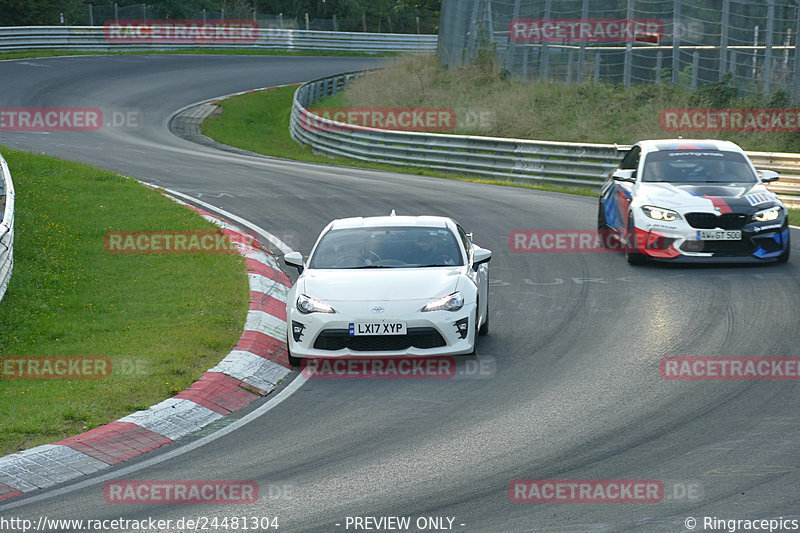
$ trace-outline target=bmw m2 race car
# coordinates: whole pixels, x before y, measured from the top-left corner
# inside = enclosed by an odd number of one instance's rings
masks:
[[[288,348],[290,364],[299,365],[303,358],[454,355],[474,353],[477,336],[488,332],[488,268],[491,252],[471,243],[471,236],[450,218],[429,216],[398,216],[393,213],[389,216],[333,220],[322,232],[305,263],[299,251],[284,255],[285,262],[298,268],[300,275],[287,297]]]
[[[618,235],[629,263],[638,264],[648,259],[668,261],[786,262],[791,254],[787,207],[763,184],[778,180],[778,174],[768,170],[757,170],[739,146],[726,140],[644,140],[633,145],[619,166],[603,184],[599,198],[598,230]]]

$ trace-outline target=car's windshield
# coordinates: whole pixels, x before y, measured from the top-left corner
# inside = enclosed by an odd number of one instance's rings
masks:
[[[331,230],[323,236],[310,258],[309,267],[319,269],[392,268],[407,268],[463,265],[462,252],[455,237],[449,229],[426,227],[374,227]]]
[[[641,181],[650,182],[693,183],[757,183],[757,177],[743,155],[737,152],[714,150],[690,150],[678,151],[664,150],[651,153],[646,158]]]

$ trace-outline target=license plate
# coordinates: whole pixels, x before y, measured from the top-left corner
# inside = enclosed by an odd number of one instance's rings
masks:
[[[407,331],[406,322],[355,322],[349,324],[349,333],[351,336],[374,335],[406,335]]]
[[[697,230],[697,239],[701,240],[724,241],[741,240],[742,234],[740,230]]]

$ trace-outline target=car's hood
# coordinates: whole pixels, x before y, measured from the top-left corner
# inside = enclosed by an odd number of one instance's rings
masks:
[[[319,300],[328,302],[345,301],[388,301],[433,299],[451,294],[457,290],[463,267],[448,267],[360,269],[309,269],[304,272],[298,288],[305,294]]]
[[[653,205],[659,207],[689,210],[709,211],[718,208],[720,212],[739,212],[752,210],[756,206],[762,205],[766,206],[777,201],[777,196],[760,183],[746,184],[689,184],[649,183],[645,182],[640,184],[636,196],[638,205]]]

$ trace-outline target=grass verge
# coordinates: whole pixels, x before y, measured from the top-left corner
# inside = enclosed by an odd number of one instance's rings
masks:
[[[608,143],[609,137],[621,144],[630,144],[640,139],[672,137],[659,130],[658,115],[662,107],[698,106],[700,102],[714,98],[722,89],[715,87],[698,96],[678,88],[646,86],[627,91],[622,87],[584,85],[569,87],[552,83],[526,84],[484,71],[486,67],[478,66],[476,72],[461,68],[449,73],[440,69],[428,57],[416,57],[400,61],[353,84],[348,90],[318,102],[313,107],[450,107],[455,108],[457,128],[449,133],[477,134],[567,141]],[[333,158],[313,153],[309,147],[299,145],[291,139],[288,129],[294,87],[283,87],[233,97],[220,102],[223,113],[206,119],[201,126],[203,133],[222,143],[267,155],[304,161],[392,171],[597,197],[592,189],[544,184],[540,185],[469,177],[459,174],[416,167],[372,163],[346,158]],[[800,133],[775,133],[763,139],[764,134],[743,133],[730,139],[753,151],[800,151]],[[800,209],[790,209],[790,224],[800,225]],[[745,107],[759,107],[747,99],[741,99],[738,104]],[[779,95],[772,97],[775,105],[783,104]]]
[[[238,340],[246,315],[249,289],[242,258],[237,254],[109,254],[102,245],[105,232],[119,230],[202,230],[217,229],[198,215],[134,181],[95,167],[3,148],[15,182],[15,266],[8,292],[0,304],[0,356],[106,356],[112,360],[112,373],[107,379],[2,379],[0,398],[0,455],[65,438],[159,402],[185,388],[228,353]]]
[[[222,143],[265,155],[303,161],[399,172],[475,182],[488,183],[593,196],[597,195],[592,189],[552,185],[536,185],[527,183],[469,177],[456,173],[423,168],[379,163],[374,163],[339,157],[335,158],[313,153],[310,147],[296,143],[289,134],[289,119],[295,86],[270,89],[229,98],[218,103],[224,110],[221,114],[207,118],[201,125],[202,133]],[[337,101],[335,96],[327,104],[333,106]]]

